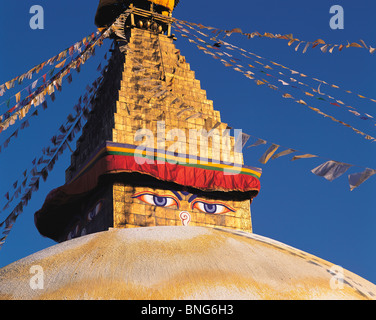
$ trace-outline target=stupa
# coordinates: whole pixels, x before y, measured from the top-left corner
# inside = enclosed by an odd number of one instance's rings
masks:
[[[108,27],[115,21],[122,26],[112,35],[115,44],[104,81],[99,89],[94,107],[71,158],[71,163],[66,172],[66,183],[49,193],[42,208],[35,215],[35,224],[41,234],[55,240],[58,244],[13,263],[0,270],[0,299],[314,299],[375,299],[376,287],[366,280],[346,270],[338,274],[333,264],[276,241],[252,233],[250,204],[260,191],[261,169],[244,165],[241,149],[241,140],[221,118],[184,57],[174,44],[175,39],[171,32],[172,12],[179,1],[169,0],[133,1],[101,0],[94,20],[99,28]],[[35,289],[30,284],[30,269],[33,265],[43,268],[43,288]]]

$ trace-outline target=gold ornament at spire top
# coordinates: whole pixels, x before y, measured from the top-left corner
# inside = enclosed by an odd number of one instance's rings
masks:
[[[169,15],[179,3],[180,0],[100,0],[99,3],[95,18],[95,24],[99,27],[103,27],[110,24],[117,17],[126,9],[133,6],[146,10],[150,10],[152,4],[154,4],[156,12],[166,15]]]

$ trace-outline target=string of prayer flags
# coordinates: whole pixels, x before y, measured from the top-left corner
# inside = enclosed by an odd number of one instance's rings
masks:
[[[47,102],[45,98],[44,94],[41,94],[35,98],[37,99],[33,99],[35,108],[40,104],[43,110],[47,109]],[[47,83],[48,87],[46,89],[51,98],[51,101],[54,102],[55,101],[54,84],[55,78],[51,79],[52,84]],[[38,109],[34,113],[25,120],[21,122],[20,128],[15,131],[17,133],[19,129],[24,130],[22,129],[28,128],[30,124],[29,121],[31,118],[38,115]],[[100,77],[93,82],[92,86],[86,86],[86,94],[92,92],[97,89],[100,81],[102,77]],[[21,121],[24,118],[28,112],[30,108],[31,104],[29,104],[24,108],[20,109],[18,116]],[[17,137],[14,132],[5,142],[2,146],[0,144],[0,153],[8,146],[10,142],[10,138],[14,138]],[[59,79],[56,83],[62,84],[62,79]],[[73,76],[70,72],[67,79],[69,84],[69,76]],[[105,73],[107,66],[102,69]],[[0,129],[2,128],[0,124]],[[80,96],[80,100],[82,99]]]
[[[16,83],[20,85],[24,79],[32,79],[33,74],[38,74],[45,66],[49,65],[53,65],[54,63],[59,61],[67,56],[67,51],[71,57],[75,53],[81,53],[82,49],[88,41],[94,40],[93,33],[92,34],[75,43],[75,44],[64,50],[57,55],[43,62],[29,70],[23,74],[18,76],[13,79],[8,81],[0,86],[0,96],[3,96],[6,90],[9,90],[14,87]],[[97,31],[97,35],[101,32]]]
[[[33,92],[30,91],[37,85],[38,79],[33,82],[33,84],[27,87],[29,95],[20,103],[2,115],[0,115],[0,132],[6,130],[9,126],[14,124],[17,119],[22,119],[29,110],[32,104],[36,107],[44,102],[46,94],[51,95],[54,93],[54,88],[61,92],[62,86],[62,81],[65,76],[69,75],[71,69],[75,69],[85,61],[92,56],[94,47],[97,45],[99,39],[103,38],[103,33],[98,36],[91,37],[92,41],[89,42],[84,50],[66,66],[61,69],[58,73],[49,80],[45,82],[37,89]],[[51,99],[54,100],[55,96],[51,96]],[[65,64],[66,60],[65,60],[61,64]]]
[[[355,167],[360,167],[354,165],[342,162],[331,160],[326,160],[325,162],[310,171],[317,176],[325,177],[324,178],[329,181],[332,181],[338,178],[347,172],[350,168]],[[259,160],[260,163],[265,164],[271,159],[272,160],[298,152],[300,152],[296,149],[283,147],[285,150],[275,154],[276,152],[281,146],[275,143],[270,142],[270,145]],[[362,172],[351,174],[348,177],[350,188],[351,191],[358,187],[368,179],[372,176],[376,174],[376,169],[364,168],[365,170]],[[314,158],[325,159],[317,155],[306,153],[301,153],[303,154],[293,156],[290,161],[294,161],[302,159],[310,159]],[[269,142],[261,138],[258,138],[248,134],[246,135],[257,139],[257,141],[246,148],[253,147],[268,144]]]
[[[88,58],[95,54],[95,46],[99,46],[103,44],[103,39],[109,36],[110,27],[106,32],[102,32],[93,33],[79,42],[67,49],[63,51],[58,55],[39,65],[30,70],[26,73],[12,80],[11,83],[14,83],[18,78],[18,83],[21,84],[25,78],[32,79],[33,73],[38,73],[46,65],[52,65],[57,62],[66,57],[69,50],[71,51],[70,57],[71,61],[76,61],[76,64],[73,65],[69,64],[69,68],[65,68],[69,74],[70,68],[74,68],[78,73],[80,70],[80,66],[85,63]],[[67,58],[55,66],[47,73],[40,77],[29,86],[13,96],[17,99],[17,95],[18,95],[24,90],[28,91],[28,95],[31,95],[31,90],[35,88],[39,79],[43,79],[43,83],[45,83],[47,75],[51,78],[54,73],[56,69],[63,68],[67,61]],[[0,92],[4,93],[6,88],[11,87],[4,84],[4,89],[0,85]],[[73,55],[76,51],[79,55],[80,59],[73,59]],[[3,101],[0,105],[5,103]],[[1,122],[1,116],[0,119]]]
[[[218,40],[214,38],[209,39],[213,41],[218,41],[214,45],[210,45],[201,39],[199,39],[196,35],[192,34],[187,30],[185,29],[187,33],[193,35],[198,41],[206,43],[209,48],[217,49],[225,45],[227,49],[232,50],[237,50],[241,52],[240,54],[246,58],[254,60],[254,59],[245,54],[249,54],[259,59],[267,60],[270,63],[274,65],[288,70],[293,74],[298,74],[300,77],[305,78],[309,76],[291,69],[285,66],[245,50],[234,45],[228,43],[222,40]],[[363,95],[357,94],[349,90],[343,89],[339,86],[334,84],[330,84],[322,80],[316,78],[310,77],[311,79],[320,83],[320,85],[323,84],[327,85],[333,88],[339,89],[348,94],[352,94],[359,98],[363,99],[367,99],[372,102],[376,103],[376,99],[369,98]],[[200,34],[204,34],[191,26],[194,24],[189,25],[189,22],[182,21],[178,21],[183,24],[192,30]],[[321,94],[320,90],[316,90],[315,88],[311,88],[312,91]],[[265,66],[265,68],[271,69],[271,66]],[[299,82],[299,84],[307,86],[306,84]],[[189,38],[190,42],[194,42],[195,41]],[[179,29],[179,23],[176,23],[176,25]],[[248,65],[253,68],[255,66]],[[260,64],[260,62],[256,61],[255,62]],[[318,44],[320,41],[315,42]],[[215,56],[212,58],[216,58]],[[330,97],[327,95],[329,99]]]
[[[340,53],[344,48],[362,48],[368,50],[371,55],[376,51],[376,48],[368,47],[363,40],[360,40],[360,44],[356,42],[351,43],[347,41],[347,44],[340,44],[326,43],[323,39],[318,39],[314,41],[307,41],[296,38],[291,34],[285,34],[285,35],[269,33],[269,32],[260,33],[256,31],[255,32],[247,33],[243,32],[240,28],[235,28],[231,30],[226,30],[212,27],[208,27],[203,25],[176,19],[177,22],[181,23],[186,25],[199,27],[201,29],[206,29],[211,30],[211,33],[215,34],[214,39],[216,39],[220,34],[224,34],[224,37],[230,37],[234,33],[240,34],[247,37],[248,39],[252,39],[256,37],[263,37],[273,39],[279,39],[288,40],[288,45],[291,46],[294,42],[298,42],[298,44],[295,48],[295,51],[298,51],[300,45],[304,43],[306,44],[302,52],[305,53],[309,47],[314,48],[320,45],[320,50],[325,54],[328,50],[331,54],[336,47]],[[202,32],[196,31],[200,33]]]
[[[0,228],[4,228],[0,241],[0,248],[2,247],[14,224],[21,213],[32,197],[32,194],[39,189],[40,178],[46,181],[49,173],[53,168],[58,158],[64,151],[67,147],[69,148],[68,140],[72,141],[74,136],[82,127],[82,118],[84,118],[84,114],[90,111],[94,107],[92,103],[97,92],[94,92],[86,105],[81,108],[75,108],[73,109],[80,112],[75,115],[70,114],[67,118],[66,124],[59,127],[59,132],[63,132],[63,134],[55,136],[50,140],[54,145],[54,147],[49,146],[42,149],[43,155],[36,161],[37,157],[32,161],[33,167],[29,172],[29,176],[27,174],[28,170],[25,170],[23,174],[24,179],[22,183],[22,187],[25,189],[19,203],[15,207],[4,221],[0,223]],[[18,182],[17,180],[13,185],[13,189],[17,189],[16,190],[11,197],[7,191],[6,198],[8,201],[4,207],[3,211],[8,209],[11,202],[19,197],[22,192],[21,186],[17,188]],[[100,76],[96,81],[98,86],[103,79],[103,76]],[[42,168],[37,166],[42,165]],[[27,178],[32,175],[30,179]]]
[[[263,85],[267,84],[268,87],[274,90],[281,91],[282,97],[287,98],[292,98],[294,102],[298,103],[307,107],[326,118],[328,118],[335,122],[352,129],[356,133],[361,135],[367,140],[376,141],[376,138],[360,130],[353,127],[347,123],[337,119],[329,114],[322,112],[319,108],[309,106],[305,100],[301,99],[296,99],[290,94],[283,91],[278,87],[269,83],[270,82],[262,78],[257,80],[257,76],[254,73],[240,69],[239,67],[244,67],[237,63],[236,71],[242,72],[247,78],[254,80],[257,85]],[[269,74],[266,75],[276,78],[284,86],[290,86],[294,88],[299,88],[283,80],[277,78]],[[226,66],[233,65],[228,63],[225,59],[221,58],[221,62]],[[339,103],[343,105],[343,102],[339,100],[336,100],[335,106],[340,106]],[[300,90],[306,95],[312,96],[312,94],[308,93],[303,90]],[[231,54],[224,52],[222,53],[229,57],[233,57]],[[186,34],[192,34],[187,30],[185,29]],[[177,23],[178,31],[180,32],[179,28],[181,27]],[[216,54],[219,54],[218,48],[216,48]],[[362,118],[365,119],[371,119],[374,118],[367,117]],[[262,65],[263,65],[260,61],[254,61]],[[205,54],[207,50],[202,50]],[[204,47],[197,46],[199,49]],[[229,60],[236,62],[234,59]],[[293,71],[297,74],[299,72]],[[251,77],[249,73],[253,74]],[[206,46],[214,48],[208,45]],[[199,38],[194,35],[197,39]],[[205,42],[202,38],[201,40]],[[254,66],[251,67],[255,68]]]
[[[39,158],[38,162],[36,164],[36,157],[33,161],[33,167],[30,173],[32,176],[28,185],[26,177],[21,186],[26,187],[21,198],[21,200],[15,207],[4,221],[0,223],[0,228],[4,228],[1,236],[0,237],[0,250],[3,245],[19,215],[23,212],[23,208],[27,205],[32,196],[32,193],[39,189],[40,176],[45,181],[48,176],[48,172],[52,170],[58,158],[64,151],[67,147],[70,149],[69,145],[67,141],[72,141],[74,136],[82,127],[82,119],[87,120],[87,115],[94,107],[95,97],[97,90],[95,89],[91,96],[87,101],[88,103],[83,107],[74,106],[74,110],[80,112],[73,116],[72,114],[68,116],[66,125],[59,128],[61,133],[62,129],[65,133],[65,138],[60,140],[60,145],[52,148],[51,147],[43,148],[43,156]],[[21,193],[20,186],[12,197],[10,197],[8,192],[6,198],[10,201],[18,197]],[[103,69],[102,74],[93,84],[97,88],[102,83],[104,70]],[[105,37],[109,36],[111,27],[102,33],[98,40],[101,40]],[[39,171],[38,167],[41,163],[45,166]],[[7,203],[4,207],[4,211],[8,208],[10,203]],[[24,177],[28,175],[26,169],[23,173]],[[94,34],[91,35],[90,41],[94,39]],[[13,183],[13,187],[17,186],[17,183]],[[79,100],[79,104],[81,104],[81,97]],[[43,157],[47,155],[49,159]],[[60,134],[58,138],[62,138]],[[52,140],[56,140],[53,137]]]
[[[316,97],[315,95],[311,93],[306,91],[306,89],[302,89],[283,80],[279,79],[277,80],[285,86],[290,86],[293,88],[298,89],[307,96],[314,97],[319,100],[328,101],[322,97],[324,96],[333,102],[329,104],[340,107],[344,107],[353,110],[347,110],[363,120],[369,120],[373,121],[376,126],[376,121],[373,116],[365,113],[362,114],[354,110],[357,109],[351,106],[346,106],[344,102],[337,100],[331,96],[327,94],[320,92],[320,85],[327,82],[314,78],[311,79],[320,82],[319,88],[313,88],[306,84],[288,76],[281,72],[279,74],[287,77],[290,81],[295,82],[302,86],[310,88],[312,92],[317,93],[321,95],[320,97]],[[245,52],[249,54],[258,57],[256,58],[268,60],[264,58],[254,54],[254,53],[245,51],[245,50],[233,45],[223,41],[220,42],[228,49],[234,50],[234,48],[241,52],[241,55],[263,66],[263,68],[273,70],[271,67],[260,62],[251,57],[244,54]],[[286,69],[290,70],[292,74],[298,74],[302,77],[307,77],[306,75],[290,69],[286,67],[272,61],[268,62]],[[287,93],[283,93],[283,98],[294,98],[291,94]],[[261,69],[257,68],[250,64],[247,65],[256,68],[259,72],[266,73]],[[247,77],[251,79],[255,79],[255,77],[252,77],[247,74],[243,74]],[[278,88],[276,86],[268,85],[270,88],[274,89]],[[268,76],[275,78],[277,77],[267,73],[267,77]],[[342,90],[349,94],[353,92],[346,90]],[[366,98],[363,96],[358,94],[357,97],[362,98]],[[374,103],[376,100],[367,98]],[[335,88],[339,88],[337,85],[331,85]],[[226,62],[224,59],[220,60],[225,64]],[[259,80],[256,80],[256,84],[260,84]],[[234,68],[234,70],[241,71],[237,68]],[[249,71],[246,72],[255,75]],[[226,55],[231,56],[225,52]],[[301,100],[300,102],[304,104]]]

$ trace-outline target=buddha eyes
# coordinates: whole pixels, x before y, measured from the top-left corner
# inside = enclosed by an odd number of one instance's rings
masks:
[[[171,196],[161,196],[156,194],[150,193],[140,193],[135,195],[131,198],[137,198],[142,201],[148,204],[153,205],[160,207],[169,207],[176,206],[179,210],[179,202],[175,197]]]
[[[224,204],[218,203],[213,203],[201,201],[194,201],[192,204],[192,209],[197,209],[202,212],[206,213],[217,214],[222,214],[232,211],[230,212],[235,212],[235,210],[228,206]]]
[[[148,204],[160,207],[164,207],[167,208],[176,206],[178,210],[180,206],[180,201],[175,197],[171,195],[159,195],[155,193],[149,192],[141,192],[136,194],[131,198],[136,198]],[[204,213],[215,214],[223,214],[229,212],[236,212],[233,208],[221,202],[216,201],[216,202],[200,200],[196,199],[190,203],[191,210],[196,209]]]

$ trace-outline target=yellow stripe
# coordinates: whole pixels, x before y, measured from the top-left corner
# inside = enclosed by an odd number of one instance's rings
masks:
[[[130,148],[112,147],[107,147],[107,151],[134,153],[135,155],[144,156],[146,155],[146,151],[144,149],[143,151],[135,149]],[[153,152],[153,157],[157,157],[162,158],[168,160],[174,160],[180,162],[187,162],[187,158],[185,156],[184,158],[175,156],[167,155],[163,153]],[[223,164],[216,164],[205,161],[196,160],[195,164],[203,165],[211,167],[227,169],[232,168],[234,167],[229,165]],[[261,177],[261,173],[251,169],[242,167],[240,172],[246,172],[254,174],[259,177]]]
[[[147,154],[145,150],[141,151],[133,148],[126,148],[106,146],[99,151],[91,161],[80,170],[70,182],[74,181],[77,177],[95,162],[103,153],[108,151],[117,152],[132,153],[137,156],[144,156]],[[166,155],[163,153],[153,152],[153,157],[161,158],[168,160],[172,160],[183,163],[187,161],[187,158],[178,157],[174,156]],[[234,167],[229,165],[223,164],[216,164],[205,161],[196,160],[195,164],[224,169],[230,169]],[[241,173],[251,173],[255,175],[260,178],[261,177],[261,173],[257,171],[247,168],[241,167]],[[188,164],[192,164],[189,161]]]

